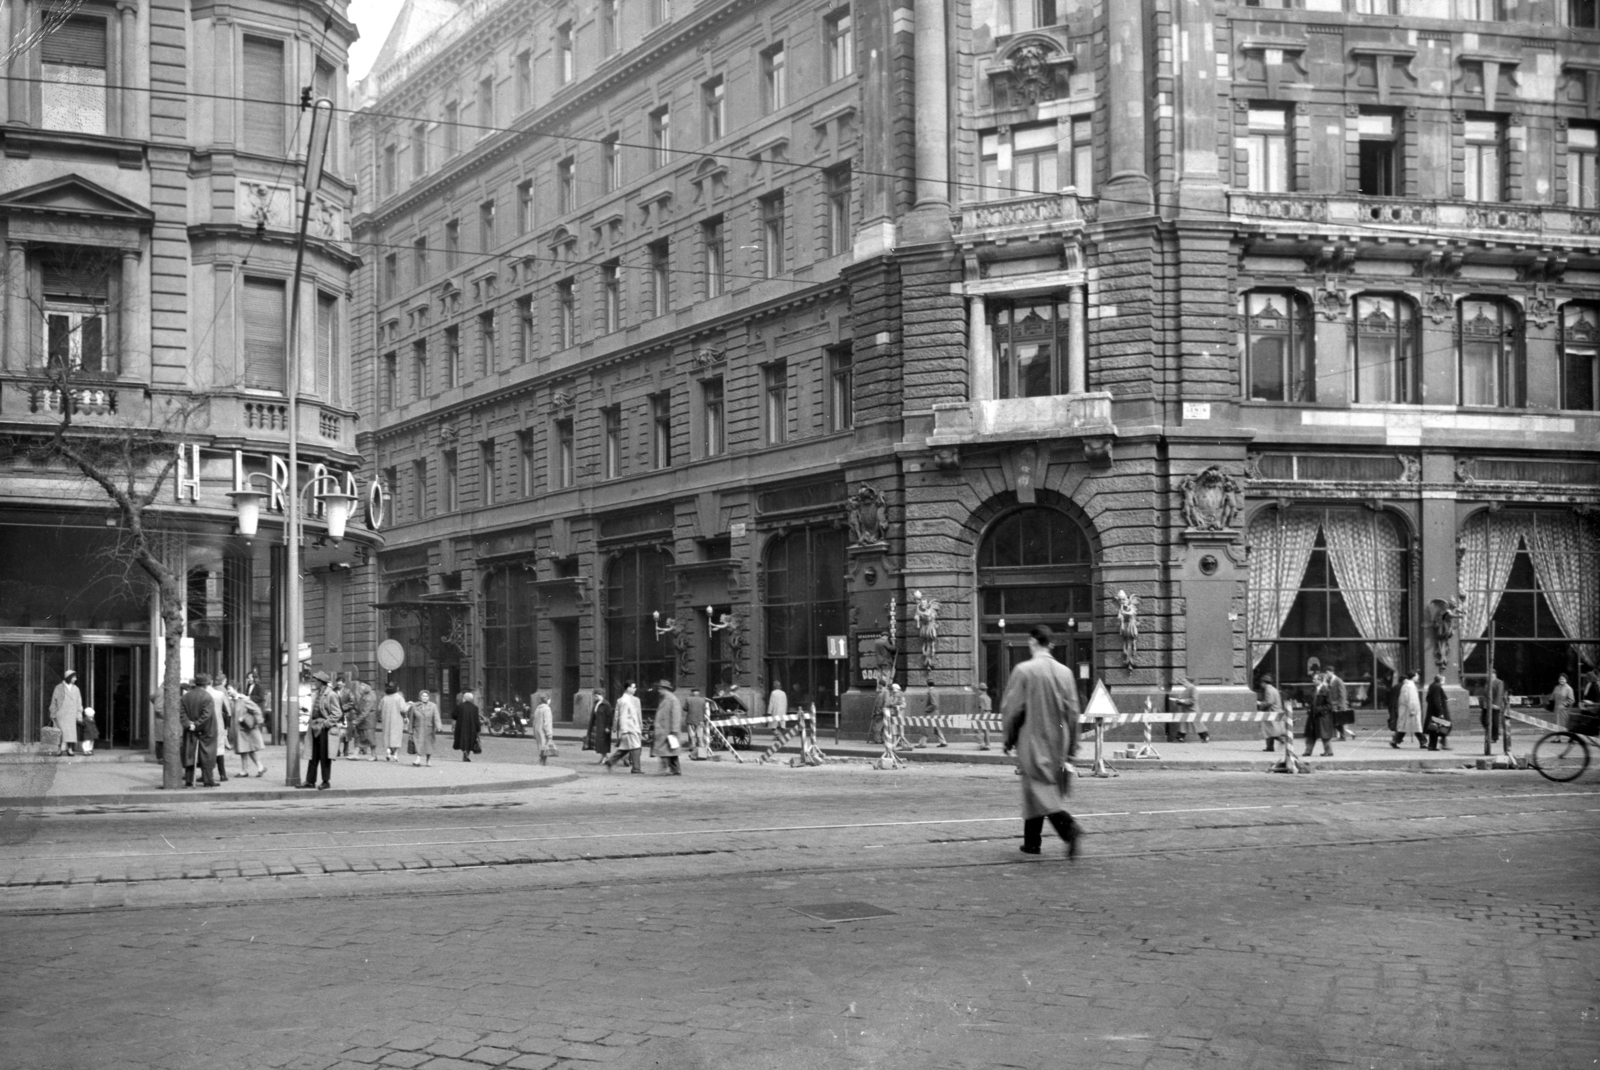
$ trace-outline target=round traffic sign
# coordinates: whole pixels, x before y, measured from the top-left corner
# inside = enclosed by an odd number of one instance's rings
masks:
[[[405,655],[403,644],[393,639],[386,639],[380,643],[377,649],[377,659],[381,667],[387,671],[393,671],[404,665]]]

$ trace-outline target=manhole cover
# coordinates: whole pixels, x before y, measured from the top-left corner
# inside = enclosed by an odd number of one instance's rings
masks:
[[[829,923],[862,920],[890,916],[897,916],[896,912],[884,909],[865,902],[850,901],[800,906],[791,908],[803,914]]]

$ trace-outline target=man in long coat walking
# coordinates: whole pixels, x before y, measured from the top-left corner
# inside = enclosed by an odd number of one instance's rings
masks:
[[[1066,843],[1068,858],[1076,857],[1082,829],[1065,809],[1065,799],[1069,786],[1065,768],[1067,758],[1076,751],[1079,734],[1079,707],[1076,684],[1071,671],[1050,654],[1054,634],[1046,624],[1031,628],[1028,642],[1031,658],[1013,668],[1000,704],[1005,731],[1005,752],[1016,749],[1021,782],[1024,829],[1022,853],[1040,854],[1043,824],[1047,820]]]
[[[672,682],[662,678],[658,683],[658,704],[656,709],[652,742],[652,755],[662,760],[661,775],[681,775],[680,756],[683,750],[686,723],[683,707],[675,692]]]

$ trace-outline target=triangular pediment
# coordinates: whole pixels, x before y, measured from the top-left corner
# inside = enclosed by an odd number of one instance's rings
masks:
[[[76,174],[68,174],[23,189],[0,195],[0,213],[51,215],[142,225],[154,223],[154,211]]]

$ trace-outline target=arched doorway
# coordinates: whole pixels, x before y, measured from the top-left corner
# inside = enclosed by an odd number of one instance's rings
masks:
[[[832,525],[795,529],[773,539],[768,545],[763,569],[766,687],[780,681],[792,703],[815,702],[819,710],[837,710],[836,673],[839,663],[828,658],[827,636],[848,633],[848,605],[843,584],[846,570],[845,531]]]
[[[1012,667],[1028,657],[1028,631],[1037,624],[1047,624],[1057,636],[1055,656],[1075,672],[1081,696],[1086,699],[1094,678],[1094,557],[1091,543],[1084,529],[1061,510],[1045,506],[1022,508],[1007,514],[992,526],[980,544],[977,559],[981,683],[997,704]]]
[[[655,683],[663,677],[676,681],[675,653],[668,639],[656,637],[654,613],[659,612],[663,620],[676,613],[667,570],[673,560],[671,554],[652,548],[629,548],[616,551],[606,569],[606,595],[604,609],[606,639],[606,694],[613,702],[629,679],[639,684],[638,695],[645,710],[654,710],[657,698]]]

